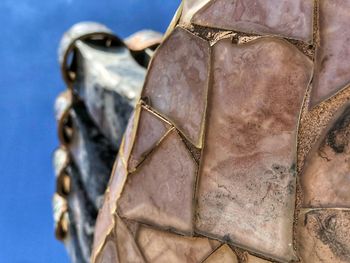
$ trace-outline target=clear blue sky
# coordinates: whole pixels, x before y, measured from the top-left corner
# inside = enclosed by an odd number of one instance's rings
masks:
[[[104,23],[121,36],[124,37],[138,30],[146,28],[164,31],[181,0],[42,0],[0,0],[0,169],[0,263],[62,263],[69,262],[63,246],[53,238],[53,222],[51,214],[51,197],[54,190],[54,177],[51,164],[51,153],[57,145],[56,130],[53,113],[53,104],[56,95],[65,88],[60,76],[57,60],[57,47],[62,33],[76,22],[89,20]]]

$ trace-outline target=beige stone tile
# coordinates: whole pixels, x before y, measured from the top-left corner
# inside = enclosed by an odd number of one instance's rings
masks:
[[[119,261],[118,256],[118,254],[114,240],[108,240],[104,246],[94,262],[97,263],[119,263],[122,261]]]
[[[268,261],[254,256],[250,254],[247,255],[247,259],[246,263],[273,263],[270,261]]]
[[[170,228],[182,233],[192,233],[193,207],[193,199],[197,170],[197,165],[176,130],[172,130],[162,141],[159,145],[148,157],[135,172],[129,175],[122,194],[118,203],[118,209],[121,216],[130,219],[158,226],[162,228]]]
[[[195,146],[200,147],[202,143],[202,136],[206,105],[208,82],[210,52],[209,43],[195,35],[184,29],[177,27],[161,45],[154,56],[147,75],[144,88],[141,96],[158,112],[170,120]]]
[[[235,45],[228,39],[219,41],[213,48],[213,86],[209,95],[207,127],[202,163],[200,171],[196,227],[198,231],[238,245],[251,251],[279,260],[287,261],[294,258],[292,233],[295,197],[296,134],[299,114],[306,89],[312,74],[312,62],[286,41],[270,38],[261,38],[245,44]]]
[[[197,12],[204,6],[211,1],[209,0],[183,0],[183,6],[182,13],[180,19],[180,24],[189,25],[194,14]]]
[[[169,123],[152,112],[142,107],[140,115],[135,139],[129,159],[128,164],[128,170],[132,171],[144,160],[148,153],[154,149],[157,144],[161,139],[167,132],[172,127]]]
[[[119,156],[118,156],[115,162],[112,172],[110,182],[108,188],[110,193],[109,196],[110,196],[109,200],[110,204],[109,203],[110,212],[113,213],[116,211],[117,206],[117,202],[123,190],[125,183],[126,182],[128,173],[121,157]]]
[[[314,81],[311,99],[311,104],[314,105],[331,96],[350,83],[350,50],[348,46],[350,35],[350,29],[349,25],[350,15],[350,1],[334,0],[323,0],[318,2],[320,3],[319,23],[320,33],[320,43],[316,50],[316,59],[315,66]]]
[[[332,121],[311,151],[305,162],[303,173],[301,175],[301,184],[303,192],[303,206],[316,208],[335,207],[350,207],[350,119],[350,104],[348,103],[336,113]]]
[[[141,253],[137,245],[133,236],[128,229],[124,222],[117,216],[116,217],[116,229],[115,227],[116,234],[115,243],[116,243],[119,256],[119,259],[120,263],[145,263],[145,262]],[[108,263],[112,263],[114,261],[112,261]]]
[[[126,166],[134,143],[136,133],[140,115],[141,109],[141,105],[137,104],[134,111],[133,112],[130,117],[125,131],[119,151],[118,155],[121,157]]]
[[[111,233],[114,227],[114,220],[113,216],[110,212],[110,210],[109,203],[110,205],[109,197],[109,193],[107,192],[106,191],[105,198],[103,205],[98,214],[95,227],[94,236],[93,246],[92,257],[94,258],[101,249],[109,233]],[[105,261],[100,261],[103,262]]]
[[[238,263],[238,260],[236,255],[228,245],[222,245],[222,246],[206,259],[203,263]]]
[[[158,263],[198,263],[207,258],[214,249],[219,246],[219,242],[205,238],[193,237],[187,237],[166,232],[160,231],[145,227],[141,227],[138,235],[137,242],[145,257],[147,262]]]
[[[289,38],[312,42],[313,12],[313,0],[234,0],[230,1],[224,0],[212,0],[204,7],[193,16],[192,22],[204,26],[237,31],[248,33],[255,33],[265,35],[278,35]]]
[[[299,257],[300,255],[302,262],[314,262],[345,263],[350,262],[350,209],[303,209],[299,215],[297,236]]]

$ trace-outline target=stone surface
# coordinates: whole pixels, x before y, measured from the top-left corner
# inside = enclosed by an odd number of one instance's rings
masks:
[[[125,47],[111,47],[107,48],[85,43],[81,41],[77,41],[77,78],[74,84],[74,88],[85,103],[88,111],[95,124],[109,141],[113,145],[114,149],[118,149],[129,117],[140,95],[146,72],[145,68],[141,67],[132,56],[129,50]]]
[[[219,41],[213,48],[213,86],[209,95],[207,127],[199,183],[196,227],[198,231],[247,248],[257,253],[279,260],[290,260],[294,258],[292,243],[292,231],[295,200],[295,183],[296,133],[299,113],[307,86],[312,74],[312,63],[293,46],[282,40],[267,38],[261,38],[245,44],[235,45],[228,39]]]
[[[344,263],[350,262],[350,209],[303,209],[299,215],[297,237],[299,255],[303,262],[321,262]]]
[[[116,153],[112,148],[107,139],[102,135],[89,117],[86,107],[81,103],[73,105],[70,115],[72,120],[73,135],[69,144],[69,149],[72,159],[78,168],[79,172],[80,172],[83,184],[90,199],[94,204],[97,209],[101,207],[102,203],[103,195],[106,189],[110,176],[115,158]]]
[[[211,0],[183,0],[183,6],[182,13],[180,19],[180,24],[182,24],[189,25],[194,14],[197,12]]]
[[[137,103],[136,107],[130,117],[125,131],[119,151],[119,156],[123,161],[126,167],[128,169],[127,165],[131,152],[134,142],[140,116],[141,109],[141,105]]]
[[[54,108],[55,114],[55,118],[57,122],[60,122],[63,116],[71,106],[72,104],[72,98],[71,93],[68,89],[67,91],[61,93],[57,98],[55,102]]]
[[[350,83],[350,50],[348,44],[350,37],[350,29],[349,25],[350,15],[350,1],[335,0],[331,1],[330,0],[320,1],[319,27],[320,29],[320,43],[316,50],[316,57],[314,79],[311,101],[311,104],[314,105],[331,96]]]
[[[141,253],[134,239],[134,238],[122,220],[117,216],[116,217],[116,237],[115,241],[117,245],[118,255],[119,253],[119,259],[120,263],[145,263],[145,262]],[[112,263],[112,260],[111,262],[108,263]]]
[[[128,170],[133,171],[145,158],[154,148],[164,135],[168,132],[171,127],[169,123],[155,114],[143,107],[142,106],[135,139],[132,149],[128,162]]]
[[[114,218],[110,211],[111,210],[109,206],[110,204],[109,197],[109,193],[107,192],[106,191],[105,198],[103,205],[98,214],[94,233],[93,248],[92,257],[96,256],[97,252],[101,249],[104,243],[107,236],[112,230],[114,226]]]
[[[304,170],[301,176],[301,182],[303,193],[303,206],[316,208],[329,207],[350,207],[350,123],[350,106],[348,102],[346,107],[342,108],[334,117],[334,121],[329,124],[329,126],[321,137],[319,141],[314,147],[305,162]]]
[[[98,263],[119,263],[122,261],[119,261],[118,257],[118,253],[116,247],[116,243],[115,245],[114,240],[108,240],[105,245],[101,251],[100,255],[97,257],[95,262]]]
[[[92,245],[94,233],[95,224],[97,212],[91,203],[84,187],[81,181],[81,176],[78,171],[74,164],[70,164],[67,168],[67,174],[71,180],[71,191],[67,197],[68,209],[69,214],[70,222],[75,225],[75,229],[79,245],[82,255],[82,260],[85,262],[89,262],[91,254]]]
[[[110,196],[109,200],[110,204],[109,205],[111,213],[115,213],[117,206],[117,202],[123,190],[127,177],[128,173],[121,157],[119,156],[118,156],[114,165],[113,170],[111,175],[111,179],[108,188],[109,186],[109,196]]]
[[[247,33],[255,33],[265,35],[279,35],[285,37],[311,42],[312,41],[313,13],[313,0],[229,0],[213,0],[193,16],[192,22],[203,26],[212,27],[223,29],[239,31]]]
[[[194,237],[196,238],[187,237],[160,231],[145,227],[141,227],[137,238],[137,242],[147,262],[158,263],[180,263],[178,262],[194,263],[201,262],[209,256],[211,252],[219,246],[219,242],[205,238]]]
[[[209,43],[184,29],[177,27],[158,49],[150,66],[143,91],[142,96],[154,109],[175,124],[180,131],[197,147],[201,147],[202,143],[202,137],[205,115],[208,84],[208,79],[210,52]]]
[[[187,233],[192,233],[193,207],[193,200],[197,169],[197,165],[176,130],[172,130],[162,141],[159,145],[148,157],[137,170],[129,175],[122,194],[118,202],[118,209],[120,216],[146,223],[158,226],[165,229],[174,229],[178,232]]]
[[[247,259],[246,263],[273,263],[270,261],[268,261],[254,256],[250,254],[247,255]]]
[[[236,255],[228,245],[223,245],[218,249],[203,262],[204,263],[238,263],[238,260]]]

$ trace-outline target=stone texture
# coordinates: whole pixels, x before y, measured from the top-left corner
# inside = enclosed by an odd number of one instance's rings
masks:
[[[207,127],[199,183],[196,227],[198,231],[247,248],[252,251],[275,259],[287,261],[294,258],[292,243],[292,232],[295,198],[296,133],[299,113],[307,86],[312,74],[312,63],[293,46],[282,40],[267,38],[261,38],[245,44],[235,46],[229,39],[221,40],[213,48],[213,86],[209,95]]]
[[[89,117],[86,107],[81,103],[76,103],[70,112],[70,117],[72,120],[73,135],[69,144],[69,149],[72,159],[76,165],[81,175],[82,181],[90,200],[92,201],[97,209],[101,207],[103,196],[109,180],[116,154],[116,153],[112,148],[107,139],[102,135]]]
[[[183,233],[192,233],[193,207],[193,203],[194,189],[196,180],[197,166],[192,156],[186,147],[176,130],[172,130],[162,141],[159,145],[148,157],[137,170],[129,175],[122,194],[118,202],[118,209],[120,216],[127,218],[154,225],[167,229],[171,228]]]
[[[209,2],[211,1],[209,0],[183,0],[183,6],[182,13],[180,19],[180,24],[189,25],[194,14]]]
[[[95,263],[119,263],[122,261],[119,261],[118,257],[118,253],[116,247],[116,243],[115,245],[114,240],[108,240],[101,251],[101,252],[96,259]]]
[[[191,263],[196,263],[201,262],[208,257],[215,248],[219,246],[219,242],[205,238],[193,237],[187,237],[160,231],[145,227],[141,227],[137,238],[137,242],[147,262],[158,263],[178,263],[182,262]]]
[[[82,255],[82,260],[85,262],[89,262],[90,259],[93,240],[95,224],[97,213],[97,211],[91,203],[84,187],[81,180],[81,176],[79,172],[72,162],[66,169],[67,174],[71,180],[71,191],[67,197],[68,209],[69,218],[71,223],[75,225],[75,229],[79,245]]]
[[[350,210],[348,209],[340,210],[342,209],[304,209],[300,212],[298,223],[299,221],[297,236],[299,257],[300,256],[303,262],[321,262],[344,263],[350,262]]]
[[[236,255],[228,245],[223,245],[218,249],[203,262],[204,263],[238,263],[238,260]]]
[[[139,104],[138,103],[135,109],[132,113],[130,117],[125,131],[119,151],[119,155],[122,159],[126,167],[127,165],[134,142],[138,124],[141,110],[141,105]]]
[[[143,91],[142,96],[155,110],[170,120],[195,146],[201,147],[205,113],[208,84],[208,77],[210,53],[209,43],[184,29],[177,27],[158,49],[150,66]]]
[[[311,104],[314,105],[331,96],[350,83],[350,50],[348,44],[350,37],[350,29],[349,25],[350,15],[350,1],[334,0],[325,0],[323,1],[319,1],[320,9],[319,20],[320,38],[320,42],[316,50],[316,57],[314,79],[311,101]]]
[[[270,261],[268,261],[254,256],[250,254],[248,254],[247,257],[247,259],[245,263],[273,263]]]
[[[127,177],[128,173],[124,164],[121,157],[119,156],[118,156],[114,165],[113,170],[111,175],[111,179],[108,188],[109,186],[109,193],[110,197],[109,200],[110,204],[109,205],[111,213],[115,213],[117,206],[117,202],[123,190]]]
[[[303,206],[316,208],[329,207],[350,207],[350,123],[350,106],[349,103],[344,107],[335,115],[334,119],[314,147],[306,160],[304,170],[301,176],[301,182],[303,193]]]
[[[111,232],[114,226],[114,221],[115,223],[113,216],[110,211],[111,210],[109,206],[110,204],[109,197],[109,193],[107,192],[106,191],[105,198],[103,205],[98,214],[94,234],[93,246],[93,250],[92,254],[93,258],[102,247],[108,234]]]
[[[118,255],[119,253],[119,259],[120,263],[145,263],[145,262],[141,253],[132,235],[129,231],[127,227],[121,219],[117,216],[116,217],[116,237],[115,241],[117,245]],[[111,263],[113,262],[108,262]]]
[[[143,107],[142,107],[139,119],[135,140],[132,149],[131,154],[129,158],[128,165],[128,170],[133,171],[145,158],[154,148],[164,135],[168,132],[171,127],[169,123],[152,112]]]
[[[204,26],[239,31],[247,33],[253,33],[265,35],[279,35],[285,37],[311,42],[312,41],[313,13],[313,0],[229,0],[213,0],[193,16],[192,22]]]
[[[138,64],[132,56],[129,50],[125,47],[114,47],[104,48],[94,45],[85,43],[81,41],[77,41],[77,78],[74,84],[74,88],[77,92],[80,98],[84,100],[90,115],[96,125],[113,146],[116,151],[119,146],[129,117],[139,97],[146,73],[146,70]]]

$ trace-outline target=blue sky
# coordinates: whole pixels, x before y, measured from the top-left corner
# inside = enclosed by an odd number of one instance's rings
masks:
[[[82,21],[96,21],[107,25],[123,38],[138,30],[147,28],[164,32],[180,1],[176,0],[62,0],[0,0],[0,108],[0,263],[61,263],[69,262],[63,246],[53,238],[53,223],[51,213],[51,197],[54,190],[54,177],[51,164],[51,153],[57,145],[56,128],[53,113],[53,104],[56,95],[65,88],[60,76],[57,60],[57,47],[62,33],[73,24]]]

